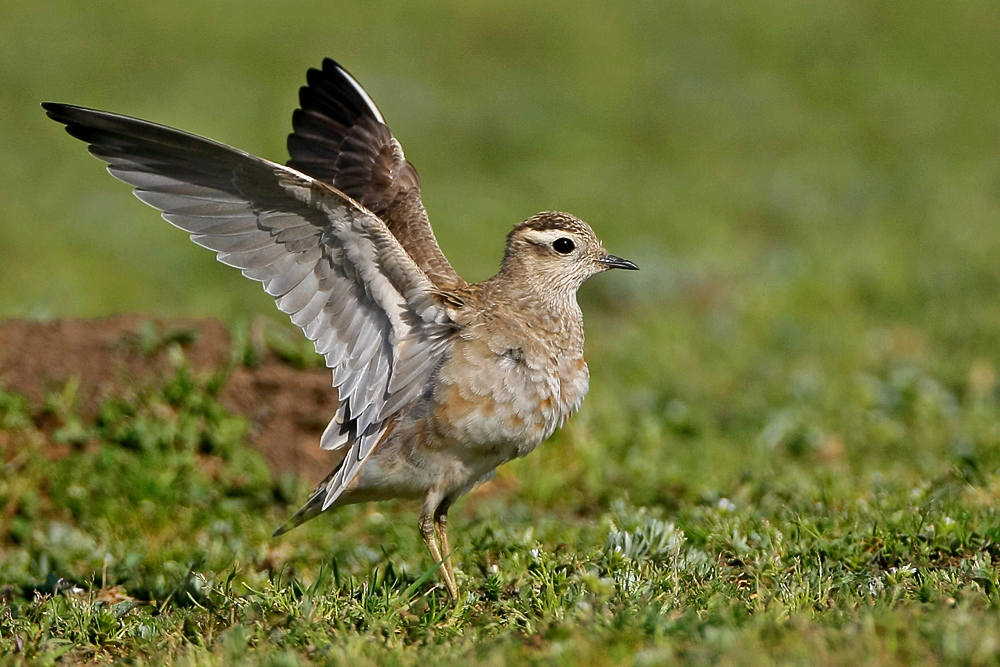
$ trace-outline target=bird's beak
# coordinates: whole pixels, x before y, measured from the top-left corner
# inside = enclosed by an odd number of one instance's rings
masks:
[[[612,255],[608,254],[598,260],[599,263],[608,268],[613,268],[631,270],[638,270],[639,268],[636,264],[631,261]]]

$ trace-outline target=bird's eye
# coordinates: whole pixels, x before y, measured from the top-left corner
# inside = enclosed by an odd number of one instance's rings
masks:
[[[563,237],[555,240],[552,245],[553,249],[560,254],[568,254],[575,249],[575,244],[568,238]]]

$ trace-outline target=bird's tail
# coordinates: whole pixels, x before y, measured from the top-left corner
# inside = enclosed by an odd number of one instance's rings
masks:
[[[287,532],[318,515],[324,511],[324,504],[327,494],[327,488],[329,483],[340,469],[344,462],[340,463],[325,479],[316,486],[307,502],[301,507],[283,524],[274,531],[271,537],[277,537]]]
[[[313,496],[307,503],[300,508],[283,524],[274,531],[271,537],[277,537],[289,531],[307,521],[313,518],[322,512],[322,497]]]

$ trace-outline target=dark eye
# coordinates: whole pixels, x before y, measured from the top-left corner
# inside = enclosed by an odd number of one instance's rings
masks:
[[[574,250],[575,244],[568,238],[558,238],[553,242],[552,246],[555,251],[561,254],[568,254]]]

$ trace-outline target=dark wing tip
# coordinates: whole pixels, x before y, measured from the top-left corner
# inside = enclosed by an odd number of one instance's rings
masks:
[[[65,125],[65,131],[73,137],[92,144],[100,130],[109,128],[114,122],[114,115],[101,111],[80,106],[50,102],[43,102],[41,105],[48,117],[57,122]]]
[[[344,68],[335,60],[329,57],[325,57],[322,62],[322,69],[325,71],[332,71],[339,70],[343,71]]]
[[[41,106],[48,117],[60,123],[67,124],[73,121],[74,117],[79,116],[79,111],[83,110],[83,107],[52,102],[42,102]]]
[[[385,122],[383,116],[374,101],[355,78],[341,65],[331,58],[324,58],[321,68],[310,68],[307,72],[307,85],[300,89],[300,102],[303,108],[311,108],[321,111],[335,119],[343,121],[355,121],[357,117],[368,116],[381,123]],[[345,111],[349,112],[345,118]]]
[[[71,131],[74,126],[90,127],[96,129],[106,129],[119,126],[123,121],[138,125],[154,126],[155,124],[119,114],[99,110],[81,106],[50,102],[43,102],[41,105],[49,118],[68,126],[66,130]]]

